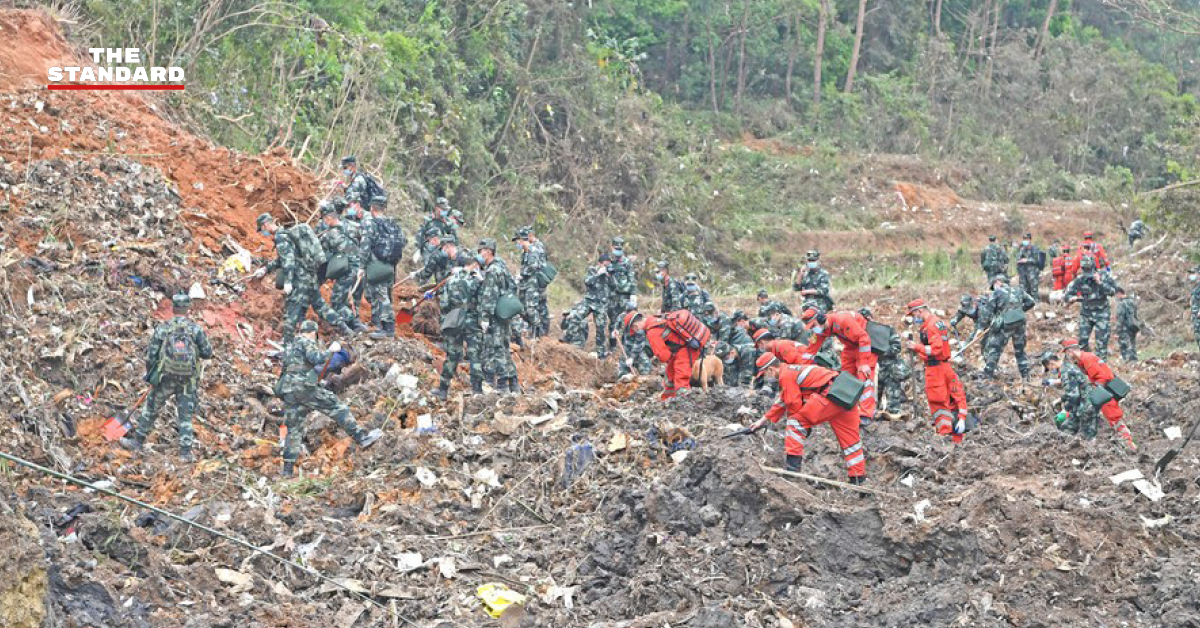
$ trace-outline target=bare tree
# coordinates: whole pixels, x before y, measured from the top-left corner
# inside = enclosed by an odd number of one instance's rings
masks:
[[[743,0],[741,21],[739,29],[739,54],[737,76],[737,84],[735,96],[735,112],[739,114],[741,113],[743,98],[746,82],[746,45],[748,30],[749,4],[749,0]]]
[[[814,105],[819,105],[821,100],[822,82],[822,70],[826,31],[830,12],[829,0],[820,0],[819,11],[819,18],[815,52],[814,53],[814,90],[813,99]]]
[[[1049,33],[1049,29],[1057,8],[1058,0],[1050,0],[1048,6],[1046,15],[1037,38],[1033,55],[1035,58],[1039,57],[1047,39]]]
[[[859,0],[854,43],[846,80],[843,91],[848,94],[853,91],[855,77],[860,54],[863,35],[863,26],[868,0]]]

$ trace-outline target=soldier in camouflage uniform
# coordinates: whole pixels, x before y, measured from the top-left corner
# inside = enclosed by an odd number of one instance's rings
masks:
[[[482,394],[483,372],[480,354],[482,335],[478,306],[480,287],[482,283],[478,262],[473,256],[463,253],[456,257],[456,266],[440,294],[442,317],[443,349],[446,355],[441,373],[439,389],[432,394],[444,401],[457,369],[465,356],[469,364],[469,380],[473,394]],[[451,329],[446,326],[448,322],[458,322]]]
[[[416,235],[416,239],[419,244],[421,258],[430,255],[437,248],[429,245],[429,238],[431,234],[436,233],[440,235],[453,235],[457,240],[458,234],[457,224],[452,217],[452,211],[447,200],[443,196],[436,199],[430,216],[425,220]]]
[[[811,308],[824,312],[831,312],[834,302],[831,296],[831,276],[825,269],[821,268],[819,260],[819,251],[811,250],[807,252],[805,267],[797,271],[796,278],[793,283],[793,290],[799,293],[802,300],[801,311]]]
[[[321,297],[317,280],[318,266],[304,261],[317,257],[314,252],[299,250],[305,239],[294,236],[292,231],[309,228],[303,223],[288,229],[282,229],[268,212],[259,215],[256,221],[260,233],[274,240],[277,257],[252,275],[257,278],[276,270],[283,274],[283,290],[285,294],[284,321],[281,334],[284,341],[289,342],[294,336],[296,326],[304,319],[310,306],[323,319],[337,328],[340,333],[350,334],[351,330],[342,314],[336,311]]]
[[[1031,240],[1031,233],[1026,233],[1019,248],[1017,266],[1021,289],[1037,299],[1039,294],[1038,287],[1040,280],[1040,275],[1044,268],[1045,262],[1044,254]]]
[[[1146,236],[1146,224],[1140,219],[1135,219],[1131,224],[1127,232],[1129,246],[1132,248],[1138,240]]]
[[[544,245],[538,241],[531,226],[519,229],[512,240],[517,242],[522,252],[518,292],[525,309],[522,315],[534,338],[539,338],[548,334],[550,325],[549,312],[542,272],[547,263],[547,256]]]
[[[599,258],[598,265],[588,268],[585,283],[584,305],[588,314],[592,316],[595,329],[595,344],[598,357],[602,359],[608,355],[608,344],[607,339],[610,332],[608,313],[608,306],[612,292],[612,283],[609,275],[610,257],[609,253],[602,253]]]
[[[615,326],[631,303],[636,309],[636,279],[631,260],[624,252],[624,240],[620,236],[612,238],[611,243],[609,276],[612,284],[612,292],[609,297],[608,316],[610,322]],[[616,339],[610,336],[609,341],[610,352],[616,349]]]
[[[1094,330],[1096,343],[1095,354],[1103,360],[1107,360],[1110,331],[1110,320],[1111,314],[1109,298],[1116,293],[1117,287],[1115,282],[1107,271],[1101,272],[1096,271],[1094,258],[1086,256],[1081,260],[1080,273],[1068,286],[1065,292],[1068,303],[1080,303],[1080,317],[1078,331],[1079,348],[1089,352],[1089,338]]]
[[[1085,400],[1089,383],[1088,378],[1073,360],[1061,360],[1059,355],[1052,350],[1048,350],[1041,356],[1041,362],[1046,372],[1046,377],[1043,381],[1044,386],[1061,388],[1062,393],[1060,398],[1061,406],[1060,413],[1055,418],[1060,430],[1073,434],[1078,433],[1080,428],[1080,409],[1082,405],[1090,405]],[[1094,421],[1090,424],[1095,425]]]
[[[747,333],[744,327],[736,322],[746,320],[746,315],[740,310],[734,312],[729,319],[730,323],[721,327],[721,333],[718,338],[717,351],[715,355],[725,363],[725,380],[728,385],[738,387],[748,387],[752,384],[756,371],[755,364],[758,354],[751,338]],[[729,350],[722,352],[722,345]]]
[[[779,301],[769,299],[769,293],[765,290],[760,290],[757,294],[757,301],[759,304],[758,317],[763,318],[769,317],[769,313],[772,308],[778,309],[788,316],[794,316],[793,312],[784,304]]]
[[[989,285],[996,276],[1001,275],[1006,275],[1009,262],[1008,256],[1002,246],[998,243],[996,235],[990,235],[988,245],[981,254],[981,266],[987,276]]]
[[[495,256],[496,244],[494,240],[487,238],[480,241],[477,249],[483,278],[479,293],[479,308],[485,349],[483,370],[485,379],[495,379],[498,390],[513,393],[520,393],[517,371],[513,359],[510,346],[511,334],[511,319],[502,319],[496,315],[497,305],[503,297],[516,297],[517,288],[516,283],[503,260]]]
[[[990,295],[983,294],[975,298],[968,294],[963,294],[960,300],[960,306],[955,315],[951,320],[950,325],[956,335],[958,334],[957,325],[964,319],[969,318],[974,322],[974,328],[970,336],[963,342],[971,342],[981,332],[991,333],[987,320],[980,317],[981,312],[987,311]],[[988,340],[986,337],[980,340],[985,346]]]
[[[997,365],[1005,347],[1011,340],[1019,372],[1022,378],[1028,378],[1030,374],[1030,363],[1026,350],[1027,341],[1026,332],[1026,323],[1023,317],[1020,322],[1005,325],[1002,319],[1006,313],[1016,309],[1025,312],[1033,308],[1037,301],[1020,287],[1010,286],[1007,276],[999,275],[992,280],[993,291],[985,307],[980,310],[980,321],[987,321],[990,329],[983,351],[985,366],[983,372],[983,377],[994,378]]]
[[[457,239],[452,233],[443,235],[438,232],[431,232],[428,238],[427,247],[431,252],[422,257],[423,263],[422,268],[410,274],[406,279],[414,279],[420,284],[431,282],[435,284],[440,283],[448,277],[455,268],[458,254]]]
[[[348,206],[355,207],[361,211],[366,211],[372,194],[371,186],[366,173],[358,171],[356,157],[352,156],[346,156],[341,161],[343,171],[342,173],[346,182],[343,192],[343,199]]]
[[[330,306],[346,323],[352,331],[365,331],[367,328],[357,316],[357,309],[351,307],[350,298],[358,279],[358,266],[361,255],[359,245],[350,235],[339,216],[337,203],[326,202],[320,208],[324,229],[320,236],[322,245],[330,262],[337,257],[343,257],[348,263],[348,273],[335,279],[331,293]]]
[[[732,326],[730,318],[720,313],[715,304],[711,302],[705,305],[704,311],[704,315],[701,320],[710,330],[714,338],[719,338],[724,329]]]
[[[276,385],[276,394],[282,398],[285,406],[285,419],[287,430],[283,452],[283,476],[291,476],[303,442],[309,413],[315,411],[330,417],[362,448],[368,448],[382,436],[380,428],[368,432],[359,427],[347,406],[339,400],[335,394],[318,383],[325,366],[330,360],[331,355],[341,350],[341,344],[335,341],[326,351],[322,351],[317,344],[317,325],[310,320],[301,324],[297,338],[283,352],[281,375]]]
[[[779,306],[768,309],[768,326],[775,338],[792,340],[805,344],[811,339],[811,333],[802,321],[786,313]]]
[[[621,317],[616,330],[621,340],[625,358],[618,363],[618,379],[636,375],[651,375],[654,364],[645,331],[641,325],[635,324],[643,317],[635,310],[629,310]]]
[[[190,299],[185,293],[172,297],[172,318],[155,328],[145,354],[146,374],[145,379],[152,387],[148,394],[135,431],[131,437],[122,438],[120,444],[130,450],[140,450],[152,431],[158,414],[167,400],[174,397],[177,411],[177,427],[181,459],[186,462],[194,461],[191,451],[194,441],[192,417],[198,402],[198,389],[201,367],[200,360],[213,358],[213,351],[207,335],[199,325],[187,317]]]
[[[670,276],[669,269],[669,262],[662,260],[657,263],[656,280],[660,289],[661,304],[660,313],[667,313],[684,308],[684,301],[686,290],[682,282]]]
[[[680,309],[687,309],[698,318],[702,320],[706,307],[712,300],[708,292],[699,286],[698,277],[695,273],[688,273],[685,277],[684,285],[685,290]]]
[[[1127,294],[1123,288],[1118,287],[1116,291],[1117,303],[1116,318],[1118,342],[1122,359],[1126,362],[1138,362],[1137,349],[1137,335],[1144,328],[1144,324],[1139,315],[1136,297]]]
[[[908,404],[910,400],[904,390],[904,384],[912,375],[912,368],[903,355],[903,345],[902,338],[896,330],[892,327],[887,350],[878,354],[877,370],[878,374],[878,388],[882,393],[886,410],[893,415],[903,411],[903,406]],[[858,311],[868,322],[873,320],[872,313],[869,308],[864,307]]]
[[[588,325],[587,316],[591,312],[584,301],[579,301],[570,310],[562,313],[560,327],[563,333],[560,342],[571,344],[583,350],[588,336]]]
[[[341,224],[347,235],[354,244],[358,253],[351,260],[351,265],[355,272],[352,274],[357,275],[359,261],[361,257],[361,248],[363,233],[363,222],[366,213],[365,209],[354,206],[343,207]],[[364,301],[365,291],[365,282],[358,280],[352,281],[353,293],[346,298],[356,317]],[[358,287],[353,287],[355,283]]]
[[[1191,321],[1193,330],[1194,337],[1199,347],[1200,345],[1200,267],[1191,271],[1187,279],[1194,285],[1191,293],[1190,304]]]
[[[386,198],[377,196],[370,201],[371,217],[364,222],[362,243],[360,249],[360,274],[362,283],[366,284],[366,297],[371,306],[372,325],[377,328],[370,336],[376,339],[392,338],[395,334],[395,316],[392,304],[392,291],[395,267],[399,257],[395,261],[379,259],[375,252],[377,245],[388,239],[384,224],[392,224],[395,230],[400,256],[406,240],[400,227],[385,215],[387,202]],[[368,266],[373,264],[390,266],[393,272],[373,282],[367,275]]]

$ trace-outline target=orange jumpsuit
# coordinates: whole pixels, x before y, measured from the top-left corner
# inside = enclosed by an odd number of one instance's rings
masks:
[[[1064,254],[1053,259],[1051,263],[1053,282],[1053,290],[1058,291],[1065,290],[1066,286],[1069,285],[1068,274],[1069,257]]]
[[[1094,353],[1083,351],[1080,356],[1077,363],[1093,385],[1105,385],[1116,377],[1107,363]],[[1128,428],[1123,421],[1123,410],[1119,404],[1119,400],[1114,398],[1106,403],[1099,409],[1100,413],[1114,429],[1121,438],[1132,444],[1132,436]],[[1088,403],[1085,399],[1084,403]]]
[[[827,314],[825,325],[812,328],[814,334],[802,357],[802,363],[811,363],[827,338],[836,335],[843,344],[841,356],[841,370],[865,381],[867,386],[859,403],[860,416],[869,419],[874,419],[877,403],[874,379],[877,357],[872,351],[870,337],[866,329],[866,320],[859,313],[850,311],[835,311]],[[858,372],[862,367],[866,367],[863,373]]]
[[[685,339],[667,327],[665,319],[652,316],[647,318],[646,329],[647,340],[655,357],[666,365],[664,388],[661,399],[665,400],[674,397],[679,389],[689,388],[693,365],[700,356],[703,349],[691,349],[687,347]]]
[[[860,428],[860,419],[856,410],[845,410],[824,396],[826,389],[839,372],[814,365],[791,365],[781,368],[779,382],[780,386],[780,399],[766,412],[765,417],[775,424],[786,415],[785,453],[790,456],[803,456],[806,438],[813,427],[822,423],[829,423],[838,441],[850,478],[866,476],[865,453],[862,446]]]
[[[949,343],[949,328],[941,319],[930,313],[921,325],[919,341],[914,348],[925,364],[925,384],[927,397],[936,432],[941,435],[951,435],[954,443],[962,442],[962,435],[953,433],[955,418],[966,419],[968,411],[966,396],[960,380],[950,365],[951,351]]]
[[[764,353],[768,352],[773,354],[782,362],[793,365],[800,364],[813,364],[813,359],[804,359],[805,351],[805,347],[795,341],[784,339],[775,339],[764,343]]]

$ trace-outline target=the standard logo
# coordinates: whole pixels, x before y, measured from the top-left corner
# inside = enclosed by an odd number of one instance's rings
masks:
[[[142,65],[140,48],[89,48],[88,52],[96,66],[82,66],[52,67],[48,69],[48,89],[53,90],[184,90],[184,70],[180,67],[146,67]]]

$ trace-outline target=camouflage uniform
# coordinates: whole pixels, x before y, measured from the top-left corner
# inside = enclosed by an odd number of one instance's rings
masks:
[[[1134,362],[1138,361],[1137,352],[1137,336],[1143,325],[1138,313],[1138,306],[1135,298],[1128,295],[1118,299],[1116,315],[1117,331],[1120,352],[1123,360],[1127,362]]]
[[[760,305],[758,312],[758,317],[765,318],[769,317],[771,312],[777,310],[782,312],[788,316],[794,316],[793,312],[784,304],[782,302],[775,300],[768,300],[767,302]]]
[[[477,273],[472,273],[464,268],[456,268],[440,293],[440,302],[443,319],[455,309],[462,308],[467,314],[464,324],[457,329],[444,331],[442,341],[446,356],[441,373],[441,389],[448,389],[455,376],[458,366],[465,356],[469,364],[469,379],[473,391],[482,392],[483,371],[480,353],[482,336],[479,318],[478,300],[482,277]]]
[[[317,267],[311,267],[304,262],[305,252],[300,251],[298,247],[300,239],[293,237],[292,230],[308,226],[298,225],[289,229],[278,228],[273,236],[277,257],[265,266],[267,272],[275,270],[283,274],[283,282],[292,286],[291,292],[285,295],[284,322],[281,334],[285,343],[290,341],[294,336],[296,327],[304,319],[310,307],[325,321],[335,326],[346,323],[343,315],[336,311],[321,297],[317,280]]]
[[[351,237],[343,223],[327,228],[320,234],[321,242],[329,259],[339,256],[343,256],[348,260],[349,273],[335,280],[331,291],[330,306],[344,322],[356,319],[356,310],[352,309],[350,301],[350,293],[356,283],[361,253],[357,242]]]
[[[731,324],[727,327],[723,327],[719,340],[737,351],[736,357],[727,357],[720,356],[725,365],[725,381],[727,385],[735,387],[748,387],[752,385],[756,371],[755,362],[757,358],[757,352],[750,336],[741,327]]]
[[[440,247],[432,249],[428,254],[422,256],[423,266],[416,274],[415,278],[420,285],[428,282],[439,283],[447,278],[453,270],[454,262],[444,250]]]
[[[681,309],[687,309],[693,313],[697,318],[703,318],[708,304],[712,303],[711,297],[707,291],[698,287],[696,290],[685,290]]]
[[[504,261],[496,256],[482,271],[483,277],[479,292],[479,301],[478,305],[481,318],[489,323],[484,331],[484,358],[483,371],[487,379],[494,377],[501,383],[510,378],[515,382],[517,374],[510,347],[511,335],[511,319],[505,320],[494,315],[498,301],[505,296],[516,297],[516,284]]]
[[[612,262],[609,269],[612,291],[609,296],[607,313],[609,321],[615,326],[622,316],[636,291],[636,286],[633,268],[626,257],[622,254],[612,256]],[[614,351],[616,347],[616,339],[609,337],[609,348]]]
[[[300,335],[287,347],[283,355],[281,375],[275,390],[285,403],[285,422],[287,430],[283,452],[284,463],[294,463],[298,458],[305,434],[308,414],[314,411],[322,413],[331,418],[356,441],[361,441],[365,434],[353,418],[349,409],[334,393],[318,384],[318,375],[330,357],[330,352],[321,350],[314,340]]]
[[[530,328],[534,337],[540,337],[548,334],[550,322],[548,305],[544,287],[541,282],[540,274],[547,261],[545,246],[539,241],[531,242],[528,250],[522,252],[520,275],[518,286],[519,297],[524,305],[523,318]]]
[[[148,381],[152,386],[138,421],[135,436],[138,443],[144,443],[152,431],[158,414],[167,400],[173,397],[176,403],[178,436],[181,453],[188,455],[194,442],[192,419],[198,401],[199,359],[212,359],[213,351],[207,335],[199,325],[185,316],[176,316],[155,328],[145,355]],[[191,337],[196,359],[193,372],[190,376],[163,372],[164,344],[181,335]]]
[[[684,309],[684,301],[686,290],[683,282],[668,276],[659,279],[661,302],[660,313],[667,313],[681,309]]]
[[[351,258],[351,266],[355,274],[363,268],[359,265],[362,259],[363,213],[359,210],[351,217],[348,211],[341,223],[348,237],[354,244],[357,255]],[[366,285],[366,281],[357,281],[357,277],[351,276],[344,287],[341,280],[336,284],[334,290],[345,289],[347,293],[347,301],[352,307],[352,311],[357,312],[364,299]],[[353,294],[349,294],[350,289],[354,290]]]
[[[1038,288],[1042,266],[1042,252],[1036,245],[1030,244],[1019,247],[1017,269],[1021,289],[1036,299],[1038,295]]]
[[[1197,283],[1191,294],[1190,304],[1191,320],[1194,337],[1200,347],[1200,283]]]
[[[1002,315],[1009,310],[1018,309],[1025,311],[1032,309],[1037,303],[1029,294],[1019,287],[1003,285],[994,290],[985,308],[981,311],[980,320],[989,322],[991,329],[984,348],[984,357],[985,365],[983,373],[985,377],[993,377],[1004,348],[1011,340],[1019,372],[1024,379],[1030,375],[1030,363],[1026,350],[1026,325],[1024,321],[1008,326],[1003,325]]]
[[[581,349],[584,348],[588,335],[588,326],[587,317],[590,311],[582,300],[571,308],[570,312],[564,312],[561,324],[563,335],[560,342],[571,344]]]
[[[1071,360],[1062,360],[1057,378],[1051,378],[1048,383],[1060,385],[1062,389],[1062,410],[1067,413],[1067,420],[1060,425],[1061,430],[1070,433],[1078,433],[1081,424],[1088,423],[1081,420],[1088,415],[1087,409],[1091,408],[1093,414],[1098,414],[1086,400],[1086,396],[1089,383],[1088,379],[1082,370]],[[1091,421],[1093,434],[1095,430],[1095,421]]]
[[[912,376],[912,367],[903,357],[903,346],[901,337],[894,327],[890,335],[888,349],[878,357],[878,385],[884,396],[888,410],[894,412],[903,405],[910,401],[904,390],[904,383]]]
[[[606,270],[604,273],[599,272],[599,268],[606,268],[602,266],[593,266],[588,269],[585,284],[584,306],[587,312],[584,316],[584,324],[586,329],[586,315],[591,314],[595,328],[595,343],[597,354],[601,359],[608,355],[608,344],[606,340],[610,329],[608,315],[608,306],[612,291],[612,284]],[[586,339],[586,330],[584,336]]]
[[[994,330],[988,327],[989,319],[981,318],[981,313],[987,310],[990,295],[984,294],[973,300],[968,294],[963,296],[958,310],[950,323],[951,328],[958,334],[957,325],[965,318],[971,319],[975,325],[971,335],[963,342],[972,342],[981,331],[986,333],[985,337],[979,340],[982,346],[987,346]]]
[[[619,361],[618,370],[618,379],[632,372],[627,362],[631,362],[638,375],[649,375],[653,373],[654,363],[651,359],[652,355],[645,332],[634,325],[631,330],[621,325],[621,338],[626,359]]]
[[[1138,240],[1146,236],[1146,227],[1144,222],[1139,219],[1135,219],[1131,224],[1127,234],[1130,247],[1134,246],[1137,240]]]
[[[372,217],[364,221],[362,240],[360,250],[360,267],[365,270],[372,261],[392,266],[392,274],[377,282],[372,282],[364,275],[362,283],[366,284],[365,295],[371,306],[371,322],[379,331],[378,336],[394,334],[395,324],[395,316],[392,303],[392,290],[394,279],[395,263],[377,259],[372,250],[376,242],[384,237],[380,221],[389,219]],[[397,225],[401,242],[401,256],[403,251],[403,233]]]
[[[436,233],[442,235],[450,234],[458,238],[457,224],[447,218],[427,218],[416,235],[416,241],[420,244],[422,257],[432,254],[435,249],[429,242],[429,238],[431,234]]]
[[[987,275],[989,284],[997,275],[1006,275],[1009,263],[1009,258],[1002,246],[993,241],[981,252],[981,266]]]
[[[357,171],[352,175],[350,183],[345,188],[343,192],[343,198],[348,203],[356,203],[360,205],[361,209],[365,211],[368,203],[370,199],[366,197],[369,185],[365,173]]]
[[[805,344],[811,339],[811,333],[802,321],[785,314],[776,321],[773,317],[767,325],[775,338],[793,340],[800,343]]]
[[[812,308],[827,312],[831,311],[834,303],[831,294],[831,275],[823,268],[818,266],[814,268],[806,268],[799,283],[793,283],[793,290],[797,292],[808,290],[817,290],[816,294],[802,296],[801,310],[806,310]]]
[[[1080,317],[1078,331],[1078,339],[1081,350],[1089,351],[1089,339],[1094,329],[1096,342],[1094,353],[1103,360],[1107,359],[1110,334],[1110,318],[1111,314],[1109,298],[1115,294],[1117,286],[1109,273],[1086,270],[1086,265],[1084,271],[1069,284],[1066,290],[1067,297],[1080,298]]]

